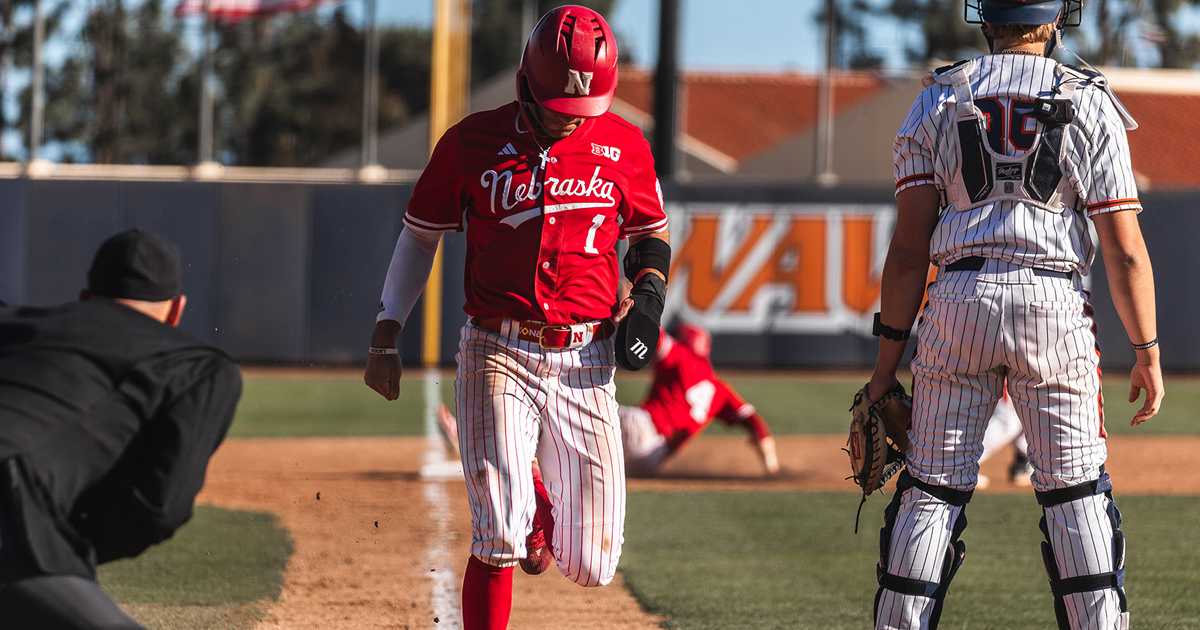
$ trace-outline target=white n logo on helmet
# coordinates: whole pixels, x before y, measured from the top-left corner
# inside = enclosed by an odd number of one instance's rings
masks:
[[[590,84],[593,76],[592,72],[581,72],[571,69],[568,72],[568,80],[563,92],[570,94],[573,93],[582,96],[588,96],[590,92]]]

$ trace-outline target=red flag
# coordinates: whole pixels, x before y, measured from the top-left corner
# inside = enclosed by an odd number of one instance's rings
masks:
[[[340,0],[207,0],[209,16],[225,22],[237,22],[247,18],[282,13],[293,13],[311,10],[319,5]],[[205,0],[180,0],[175,10],[176,18],[191,14],[199,14],[204,12]]]

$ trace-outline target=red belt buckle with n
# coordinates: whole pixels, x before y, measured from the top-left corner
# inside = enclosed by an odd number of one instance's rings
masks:
[[[540,329],[539,344],[544,349],[575,349],[585,345],[591,341],[590,327],[586,323],[561,326],[545,326]]]

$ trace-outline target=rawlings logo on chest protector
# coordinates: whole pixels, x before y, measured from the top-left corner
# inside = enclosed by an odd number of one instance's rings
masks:
[[[1019,181],[1023,178],[1022,169],[1022,164],[1018,163],[1002,163],[996,165],[996,174],[995,176],[997,180],[1015,180]]]

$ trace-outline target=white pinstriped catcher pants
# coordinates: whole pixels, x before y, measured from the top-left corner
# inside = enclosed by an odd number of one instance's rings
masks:
[[[459,442],[472,518],[472,554],[493,566],[513,566],[526,555],[525,539],[530,531],[535,507],[531,463],[536,455],[554,516],[553,553],[561,573],[582,586],[607,585],[614,577],[623,542],[626,495],[622,447],[614,380],[615,354],[611,337],[574,350],[544,350],[535,342],[521,341],[507,319],[500,335],[468,324],[461,329],[455,387]]]
[[[1034,468],[1033,483],[1037,490],[1062,488],[1096,480],[1107,455],[1102,426],[1099,361],[1091,309],[1079,279],[1037,275],[1031,270],[990,259],[980,272],[944,272],[928,289],[929,302],[918,326],[919,346],[913,361],[913,422],[907,455],[909,474],[921,481],[958,490],[972,490],[977,479],[984,432],[1007,379],[1008,390],[1029,441],[1029,458]],[[939,583],[953,524],[962,509],[937,500],[918,488],[906,489],[892,530],[887,569],[893,575]],[[1102,494],[1048,508],[1045,512],[1055,559],[1065,578],[1113,571],[1113,527],[1106,513],[1109,500]],[[1065,603],[1072,628],[1118,629],[1122,622],[1114,589],[1066,595]],[[927,628],[934,599],[883,590],[875,628],[882,629]]]

